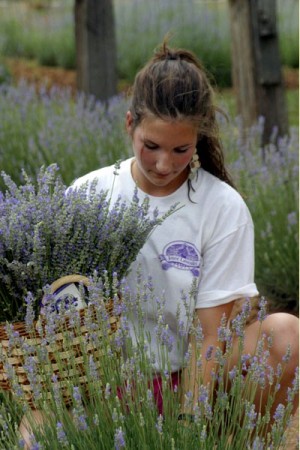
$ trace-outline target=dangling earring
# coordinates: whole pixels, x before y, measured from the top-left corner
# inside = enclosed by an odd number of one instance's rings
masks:
[[[197,172],[198,168],[202,167],[201,166],[201,163],[198,155],[197,150],[195,147],[195,151],[189,164],[190,170],[189,177],[188,175],[189,180],[193,180]]]

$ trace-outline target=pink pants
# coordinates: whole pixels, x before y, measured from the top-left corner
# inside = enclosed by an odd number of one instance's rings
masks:
[[[157,406],[158,412],[158,413],[162,415],[163,413],[163,405],[162,384],[162,380],[161,376],[158,375],[153,378],[152,382],[149,382],[149,389],[152,391],[156,406]],[[179,387],[180,381],[180,372],[172,372],[171,375],[169,383],[170,388],[174,391]],[[117,391],[118,398],[121,400],[123,397],[124,390],[125,388],[120,387]]]

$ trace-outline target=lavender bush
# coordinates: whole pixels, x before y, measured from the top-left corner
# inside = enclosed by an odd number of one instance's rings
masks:
[[[262,336],[258,342],[256,353],[251,357],[244,352],[244,338],[245,324],[251,312],[250,302],[246,301],[240,314],[234,319],[231,330],[227,326],[227,319],[223,318],[218,329],[219,342],[225,344],[225,352],[211,350],[205,355],[201,355],[203,336],[201,325],[191,326],[189,296],[183,294],[176,299],[178,307],[178,342],[169,342],[166,322],[163,297],[154,299],[151,288],[151,280],[139,280],[138,295],[132,296],[124,278],[118,286],[122,296],[122,315],[120,327],[110,340],[104,341],[107,349],[103,357],[103,364],[97,366],[88,354],[89,339],[95,339],[95,324],[101,329],[101,322],[86,322],[87,334],[81,339],[82,353],[87,355],[84,362],[88,380],[88,399],[77,378],[69,378],[68,387],[73,400],[68,412],[62,399],[58,381],[47,369],[44,348],[52,338],[53,327],[49,327],[45,340],[41,345],[38,360],[43,362],[45,368],[43,376],[53,388],[50,398],[46,398],[44,390],[37,377],[36,366],[29,347],[20,341],[35,389],[34,394],[38,406],[47,416],[44,428],[34,427],[32,438],[35,449],[87,448],[92,449],[138,449],[142,448],[191,450],[196,449],[210,450],[214,448],[227,449],[284,449],[287,443],[284,431],[291,419],[292,402],[297,394],[298,384],[298,370],[293,382],[286,392],[286,405],[280,404],[275,411],[271,412],[275,394],[280,387],[281,376],[290,357],[289,348],[280,365],[275,368],[269,366],[268,357],[273,339]],[[208,386],[200,386],[198,402],[194,408],[196,421],[188,426],[177,421],[180,406],[181,391],[179,386],[170,389],[170,365],[168,354],[173,345],[178,347],[184,367],[188,362],[190,351],[181,344],[188,332],[196,335],[200,376],[205,372],[207,362],[212,356],[218,361],[218,371],[212,375],[211,383],[218,379],[214,399]],[[18,432],[18,421],[26,410],[30,420],[30,414],[20,387],[11,372],[14,400],[22,407],[17,414],[11,415],[12,402],[2,403],[0,408],[1,444],[6,448],[23,448],[24,443]],[[144,303],[155,301],[157,306],[157,332],[160,360],[154,361],[149,350],[150,342],[143,325]],[[162,387],[164,399],[163,417],[157,411],[150,382],[153,377],[152,366],[156,361],[163,366]],[[254,406],[254,395],[263,389],[269,389],[269,398],[265,409],[256,410]],[[239,343],[239,362],[227,374],[224,369],[231,359],[233,338],[237,338]],[[99,292],[105,294],[105,287],[95,278],[89,288],[89,297],[99,300]],[[138,319],[136,344],[128,332],[128,323],[133,315]],[[265,318],[266,302],[262,298],[258,318],[262,323]],[[78,322],[78,311],[69,309],[68,314],[73,323]],[[15,346],[18,339],[17,332],[11,332],[11,349]],[[46,313],[49,322],[60,321],[60,316]],[[190,396],[187,392],[184,400],[189,404]],[[1,360],[9,367],[7,359],[2,355]],[[187,319],[186,327],[182,327],[182,319]],[[126,347],[126,358],[121,351]]]
[[[0,167],[18,183],[23,181],[21,175],[23,168],[32,177],[36,178],[39,167],[56,163],[60,168],[60,172],[65,183],[70,184],[74,179],[98,167],[112,164],[116,161],[129,155],[129,148],[125,139],[124,126],[124,119],[128,104],[123,96],[111,99],[107,106],[93,98],[78,94],[74,100],[69,89],[53,88],[49,93],[43,86],[37,93],[33,86],[21,82],[17,87],[4,85],[0,85]],[[0,179],[0,189],[5,187]]]
[[[193,0],[173,0],[155,1],[155,7],[147,1],[133,0],[129,2],[116,1],[116,27],[118,58],[118,69],[121,78],[132,80],[136,72],[151,55],[154,49],[167,33],[171,33],[173,45],[188,48],[196,53],[217,82],[219,86],[231,86],[231,66],[229,26],[228,10],[225,3],[206,4]],[[137,35],[141,37],[137,43]],[[145,41],[142,36],[148,36]],[[124,58],[125,53],[129,55]],[[130,47],[131,51],[127,52]]]
[[[4,85],[0,88],[0,166],[18,184],[25,182],[21,175],[23,167],[32,178],[36,178],[39,166],[58,163],[63,181],[68,185],[76,178],[98,167],[113,164],[116,160],[126,158],[131,154],[130,145],[124,132],[124,118],[128,105],[127,100],[122,96],[110,100],[107,110],[102,104],[82,95],[72,99],[69,91],[55,88],[48,92],[43,88],[37,93],[32,86],[22,83],[16,87]],[[298,132],[296,126],[290,127],[289,136],[281,140],[278,153],[274,145],[275,136],[265,150],[260,146],[263,124],[261,119],[246,135],[242,129],[240,119],[230,115],[230,123],[220,120],[221,132],[227,161],[230,166],[238,188],[245,197],[253,215],[256,235],[256,278],[260,291],[273,300],[273,306],[297,310],[298,300],[298,156],[299,149]],[[6,188],[0,177],[0,190]],[[294,103],[294,109],[298,111],[298,106]]]
[[[40,169],[37,180],[33,181],[23,172],[25,183],[18,187],[7,174],[1,173],[8,190],[0,195],[0,321],[24,319],[24,295],[29,291],[36,295],[35,310],[37,314],[42,287],[65,275],[77,273],[81,275],[90,276],[96,271],[100,274],[107,273],[109,285],[111,284],[113,273],[117,271],[119,278],[124,276],[152,229],[160,223],[171,211],[162,217],[158,217],[158,211],[148,218],[148,203],[147,199],[140,204],[136,194],[129,205],[119,199],[115,204],[110,205],[110,193],[105,191],[97,195],[92,184],[87,198],[87,185],[77,190],[67,189],[57,174],[57,165]]]
[[[237,118],[231,130],[232,136],[227,135],[227,148],[231,148],[232,156],[231,169],[240,191],[244,195],[253,217],[256,235],[255,244],[256,258],[255,262],[256,268],[255,276],[261,292],[267,296],[275,308],[298,311],[299,301],[299,273],[298,269],[299,253],[299,136],[297,128],[291,126],[289,136],[277,138],[275,129],[269,144],[263,148],[260,143],[264,124],[263,118],[245,134],[241,121]]]

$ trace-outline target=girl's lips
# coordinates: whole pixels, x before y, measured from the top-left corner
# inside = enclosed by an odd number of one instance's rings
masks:
[[[165,178],[170,177],[171,174],[172,176],[172,173],[163,174],[155,172],[152,173],[157,177],[161,178]]]

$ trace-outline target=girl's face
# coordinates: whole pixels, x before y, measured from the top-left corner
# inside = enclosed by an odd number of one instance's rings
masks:
[[[170,121],[152,117],[144,119],[142,123],[133,130],[132,125],[132,116],[129,110],[126,116],[126,128],[132,139],[135,161],[132,167],[132,175],[139,188],[149,195],[158,196],[165,196],[170,194],[177,190],[187,178],[189,173],[189,165],[196,147],[197,139],[197,130],[190,122],[184,121]]]

